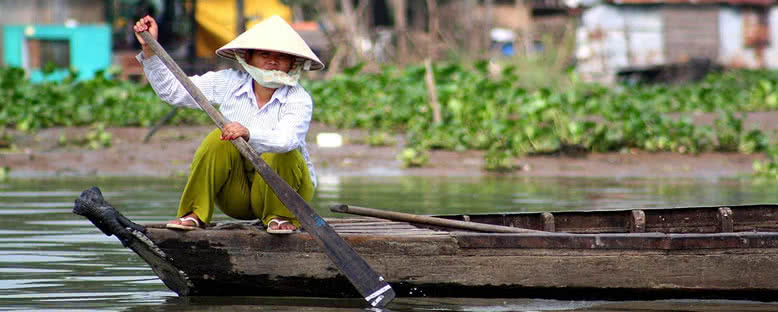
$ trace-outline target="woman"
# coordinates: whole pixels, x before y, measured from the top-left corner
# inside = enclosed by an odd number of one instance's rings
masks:
[[[228,69],[190,77],[193,83],[200,89],[210,102],[218,104],[221,112],[231,122],[207,135],[195,153],[187,183],[182,195],[177,214],[178,219],[168,222],[167,227],[172,229],[191,230],[205,227],[212,217],[214,206],[218,206],[225,214],[234,218],[248,220],[260,218],[266,226],[269,233],[278,234],[292,233],[300,227],[296,217],[286,208],[254,169],[250,161],[242,157],[230,141],[241,137],[246,140],[277,173],[306,201],[311,202],[316,184],[314,169],[306,147],[305,139],[311,120],[313,105],[311,96],[297,83],[302,70],[318,70],[325,67],[300,36],[281,17],[273,16],[259,23],[216,51],[216,55],[237,61],[244,70]],[[136,58],[143,66],[147,79],[157,94],[165,101],[173,105],[199,109],[198,105],[138,34],[146,30],[156,39],[158,35],[158,27],[153,17],[145,16],[133,26],[143,50]]]

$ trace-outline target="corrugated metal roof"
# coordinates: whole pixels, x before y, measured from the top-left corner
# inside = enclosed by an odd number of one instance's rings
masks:
[[[714,4],[745,5],[764,6],[769,6],[775,4],[775,0],[606,0],[606,2],[617,4],[689,4],[693,5]]]

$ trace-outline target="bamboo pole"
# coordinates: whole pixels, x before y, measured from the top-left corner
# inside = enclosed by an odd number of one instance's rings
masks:
[[[396,62],[401,64],[408,56],[407,31],[406,8],[406,0],[392,0],[393,5],[393,9],[395,21],[394,29],[397,43],[397,47]]]
[[[397,212],[361,207],[337,204],[331,206],[330,210],[334,212],[348,213],[358,215],[367,216],[397,221],[434,225],[458,229],[463,229],[481,232],[498,233],[546,233],[548,232],[506,226],[502,226],[482,223],[469,222],[426,216]]]
[[[440,105],[439,105],[434,77],[434,74],[430,58],[425,58],[425,77],[429,100],[433,113],[433,120],[435,124],[440,124],[442,121]]]

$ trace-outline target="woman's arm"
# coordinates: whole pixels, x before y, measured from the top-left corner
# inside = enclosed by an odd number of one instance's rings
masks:
[[[139,35],[140,32],[147,31],[157,40],[158,34],[158,27],[156,22],[151,16],[145,16],[138,21],[133,27],[136,37],[141,45],[143,50],[136,58],[143,66],[146,77],[152,87],[162,100],[170,104],[189,108],[200,109],[195,101],[167,67],[162,62],[158,57]],[[213,102],[220,103],[235,81],[239,76],[235,71],[229,70],[214,72],[209,72],[201,76],[196,75],[189,77],[192,81],[203,93],[209,101]]]

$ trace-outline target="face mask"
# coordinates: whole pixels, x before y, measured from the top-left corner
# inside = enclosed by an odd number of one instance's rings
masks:
[[[261,85],[267,88],[275,89],[285,86],[283,85],[295,86],[299,79],[302,68],[301,66],[297,65],[288,73],[277,70],[264,70],[248,64],[245,61],[241,56],[235,53],[235,56],[237,60],[251,77]]]

